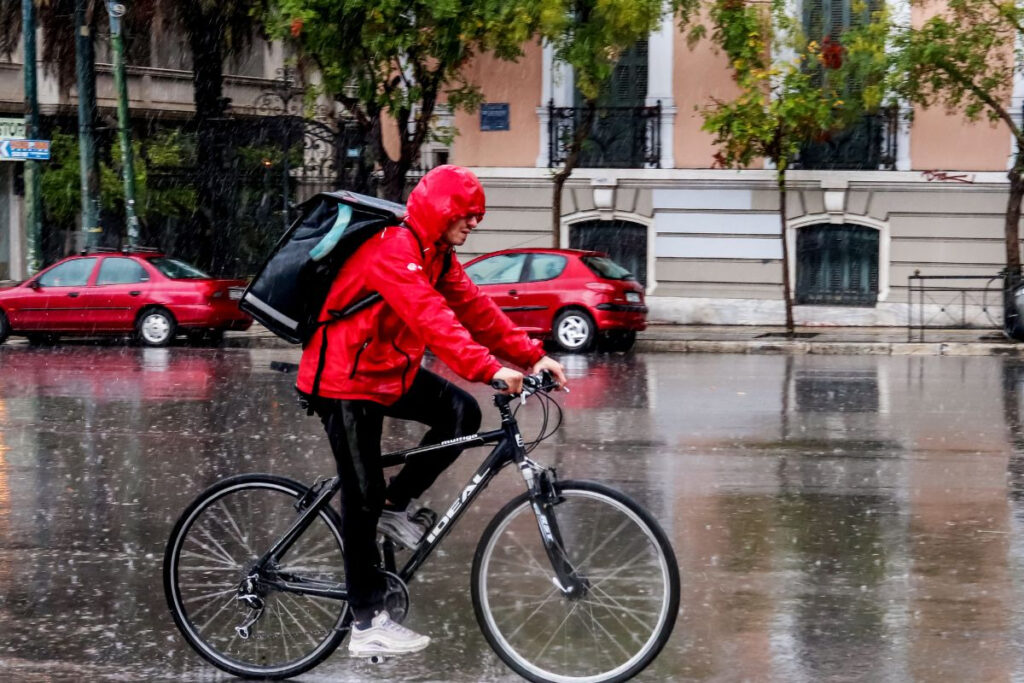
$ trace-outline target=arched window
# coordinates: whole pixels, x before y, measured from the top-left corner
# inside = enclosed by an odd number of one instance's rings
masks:
[[[569,232],[569,243],[571,248],[600,251],[607,253],[614,261],[625,268],[642,284],[646,287],[647,241],[647,229],[645,225],[623,220],[606,221],[594,220],[571,225]]]
[[[801,228],[797,234],[797,259],[795,303],[864,306],[873,306],[878,300],[879,232],[874,229],[856,225],[819,224]]]

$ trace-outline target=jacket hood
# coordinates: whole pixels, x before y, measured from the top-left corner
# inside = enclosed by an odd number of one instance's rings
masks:
[[[408,198],[406,222],[416,231],[425,246],[437,242],[444,233],[452,219],[471,214],[485,214],[485,197],[483,188],[475,174],[465,168],[452,165],[442,165],[433,169],[423,176]]]

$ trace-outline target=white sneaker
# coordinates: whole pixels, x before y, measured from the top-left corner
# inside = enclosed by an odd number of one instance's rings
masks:
[[[365,629],[360,629],[354,626],[351,630],[348,648],[351,656],[360,656],[405,654],[417,652],[427,647],[431,641],[429,637],[415,632],[391,620],[387,611],[382,611],[371,620],[371,626]]]
[[[417,547],[432,524],[431,520],[436,518],[432,511],[418,508],[414,500],[409,505],[406,510],[396,511],[384,510],[378,522],[377,531],[395,540],[409,549],[413,549]]]

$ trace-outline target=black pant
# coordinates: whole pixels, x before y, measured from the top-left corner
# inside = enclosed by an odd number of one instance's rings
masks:
[[[407,393],[391,406],[363,400],[315,399],[313,405],[324,426],[333,451],[341,484],[341,511],[345,569],[349,603],[357,620],[369,619],[383,603],[385,579],[377,570],[381,561],[376,543],[376,528],[385,500],[404,509],[411,499],[419,497],[457,457],[463,449],[450,448],[412,458],[386,486],[380,461],[382,426],[384,416],[420,422],[431,427],[421,441],[421,445],[435,444],[445,440],[477,432],[481,422],[481,412],[476,400],[465,391],[427,370],[420,369]]]

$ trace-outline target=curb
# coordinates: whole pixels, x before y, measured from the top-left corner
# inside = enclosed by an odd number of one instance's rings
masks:
[[[633,348],[636,352],[659,353],[693,353],[787,355],[871,355],[894,356],[991,356],[1024,357],[1024,345],[1004,342],[879,342],[807,341],[778,339],[769,341],[757,340],[699,340],[644,338],[640,337]],[[300,346],[271,335],[244,335],[232,336],[228,334],[221,345],[226,348],[266,348],[299,350]]]
[[[693,340],[638,339],[634,349],[639,352],[715,353],[779,355],[879,355],[902,356],[1024,356],[1024,345],[1004,343],[936,342],[818,342],[778,340],[769,342],[753,341],[715,341]]]

